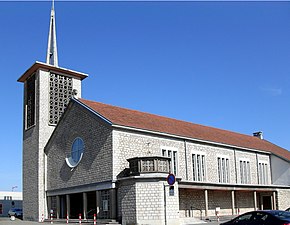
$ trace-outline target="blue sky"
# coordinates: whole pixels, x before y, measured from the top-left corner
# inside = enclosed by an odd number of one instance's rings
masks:
[[[88,73],[89,77],[83,81],[83,90],[82,97],[88,99],[210,126],[250,135],[256,131],[263,131],[266,139],[286,149],[290,149],[290,21],[290,2],[60,2],[56,1],[55,6],[56,14],[59,66],[82,72]],[[2,106],[1,113],[0,191],[10,191],[13,186],[18,186],[17,191],[22,191],[22,138],[23,84],[15,81],[36,61],[45,62],[51,2],[0,2],[1,51],[0,64]]]

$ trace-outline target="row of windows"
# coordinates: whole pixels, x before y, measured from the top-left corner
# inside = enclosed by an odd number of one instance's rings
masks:
[[[171,160],[170,170],[173,174],[177,174],[177,151],[174,150],[162,149],[162,156],[168,157],[172,159]]]
[[[191,161],[192,159],[192,173],[193,181],[197,181],[201,182],[206,181],[207,176],[206,173],[206,156],[202,154],[192,154]],[[212,166],[217,166],[218,176],[218,183],[230,183],[230,173],[232,169],[230,167],[230,162],[228,158],[224,157],[217,157],[216,165]],[[250,161],[248,160],[242,159],[239,161],[240,179],[241,184],[251,184],[251,174]],[[265,162],[258,162],[258,180],[259,184],[269,184],[268,164]],[[177,151],[174,150],[162,149],[162,155],[171,158],[171,167],[170,171],[175,174],[179,174],[178,173]]]

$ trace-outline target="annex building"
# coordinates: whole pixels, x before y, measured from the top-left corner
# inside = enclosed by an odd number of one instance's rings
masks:
[[[251,136],[155,115],[93,101],[82,98],[81,82],[89,75],[58,66],[54,13],[54,6],[51,13],[47,58],[46,63],[36,62],[17,80],[24,84],[23,170],[23,219],[40,221],[42,217],[49,218],[51,210],[56,218],[77,218],[81,212],[83,219],[90,219],[93,213],[97,213],[97,219],[103,221],[116,221],[122,224],[179,225],[196,221],[215,215],[216,211],[221,215],[234,215],[255,209],[287,209],[290,205],[290,152],[264,139],[262,133],[258,132]],[[177,180],[172,186],[167,183],[168,173],[174,174]]]
[[[7,217],[8,215],[9,210],[14,208],[21,209],[22,209],[22,192],[16,192],[12,191],[10,192],[4,191],[0,191],[0,217]]]

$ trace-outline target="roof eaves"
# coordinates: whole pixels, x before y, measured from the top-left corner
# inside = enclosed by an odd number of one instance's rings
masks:
[[[87,74],[68,69],[48,64],[42,62],[36,61],[32,66],[25,71],[23,75],[20,76],[17,81],[20,82],[25,82],[25,81],[27,78],[28,77],[40,68],[47,70],[51,70],[57,72],[63,73],[72,76],[77,77],[82,80],[89,76]]]

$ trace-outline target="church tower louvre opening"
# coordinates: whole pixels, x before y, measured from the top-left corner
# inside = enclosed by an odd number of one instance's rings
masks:
[[[49,31],[46,60],[46,63],[40,62],[36,62],[21,75],[18,81],[24,84],[23,135],[23,219],[28,220],[41,221],[43,216],[47,217],[46,188],[45,177],[46,169],[46,156],[44,153],[44,148],[67,106],[72,97],[81,98],[81,83],[88,75],[83,73],[60,67],[59,68],[58,62],[56,32],[56,26],[54,4],[53,0],[50,15]]]

